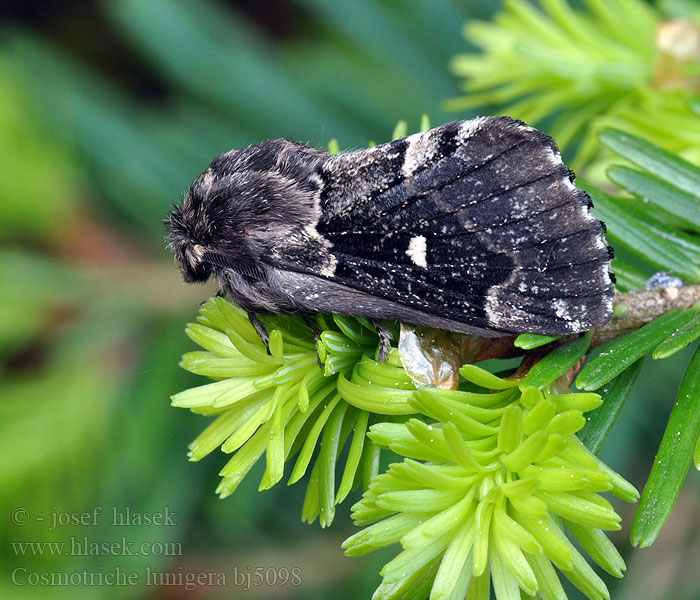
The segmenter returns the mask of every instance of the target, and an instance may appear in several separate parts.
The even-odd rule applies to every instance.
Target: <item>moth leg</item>
[[[303,315],[302,318],[304,322],[310,329],[316,341],[320,340],[321,329],[318,323],[317,319],[315,315]]]
[[[379,346],[378,359],[381,363],[386,360],[391,346],[392,333],[377,320],[371,319],[370,322],[375,328],[379,337]]]
[[[315,315],[303,315],[302,317],[304,322],[310,329],[313,335],[315,341],[316,347],[320,339],[321,329],[318,323],[317,319]],[[320,358],[317,350],[317,362],[320,368],[324,369],[324,364]]]
[[[269,355],[269,337],[268,333],[264,324],[254,312],[248,310],[248,317],[250,322],[253,326],[261,339],[265,345]]]
[[[225,297],[227,293],[230,288],[230,279],[223,278],[218,281],[218,289],[214,297]],[[228,287],[226,286],[228,282]]]

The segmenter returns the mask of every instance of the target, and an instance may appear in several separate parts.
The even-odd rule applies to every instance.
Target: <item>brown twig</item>
[[[700,285],[688,285],[680,287],[660,287],[649,290],[634,291],[615,295],[614,303],[614,317],[608,324],[594,332],[591,346],[597,346],[623,334],[640,327],[658,317],[672,310],[683,308],[689,308],[700,301]]]

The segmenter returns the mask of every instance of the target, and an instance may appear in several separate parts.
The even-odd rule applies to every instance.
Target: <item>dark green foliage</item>
[[[653,352],[652,356],[656,359],[663,358],[667,358],[684,348],[695,340],[700,337],[700,304],[696,303],[692,309],[695,314],[657,347]]]
[[[591,339],[591,334],[589,333],[569,341],[549,352],[543,359],[539,361],[532,367],[522,381],[528,384],[538,388],[548,385],[553,381],[563,375],[577,363],[586,353],[589,347]]]
[[[589,189],[599,216],[607,222],[610,240],[619,244],[642,261],[679,276],[689,283],[700,283],[700,169],[676,156],[639,138],[614,129],[605,129],[601,135],[601,142],[637,167],[611,166],[608,171],[611,180],[631,193],[630,198],[616,198],[597,189]],[[577,386],[586,390],[596,390],[609,383],[603,394],[606,402],[591,415],[589,422],[580,435],[590,449],[597,453],[612,428],[642,366],[642,358],[651,352],[654,359],[667,358],[684,349],[700,336],[700,323],[697,303],[693,307],[668,312],[636,330],[616,338],[605,344],[598,355],[583,368],[576,381]],[[670,514],[691,463],[700,431],[700,403],[697,399],[697,383],[700,379],[700,365],[696,351],[683,380],[633,525],[632,543],[644,546],[652,544]],[[616,261],[625,270],[624,261]]]
[[[520,334],[514,342],[514,346],[527,350],[542,346],[560,338],[562,336],[548,336],[542,335],[525,333],[527,334]]]
[[[603,401],[602,405],[587,415],[587,422],[583,429],[577,435],[587,448],[596,455],[600,451],[612,429],[622,408],[629,396],[644,362],[640,360],[624,370],[624,371],[600,390]]]
[[[677,330],[693,319],[695,315],[694,311],[680,309],[664,315],[645,325],[639,329],[614,339],[605,345],[600,353],[588,364],[576,379],[576,385],[582,389],[591,391],[596,390],[613,379],[638,360],[667,340]]]
[[[631,538],[633,544],[645,547],[653,543],[670,515],[693,459],[693,454],[700,432],[700,345],[695,351],[688,365],[648,480],[641,498],[638,510],[632,527]]]

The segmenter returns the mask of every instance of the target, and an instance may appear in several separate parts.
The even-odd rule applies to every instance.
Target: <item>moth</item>
[[[488,117],[451,123],[386,144],[334,155],[302,143],[278,139],[221,154],[193,183],[181,202],[167,217],[168,243],[187,282],[203,282],[213,275],[218,279],[220,293],[226,293],[246,311],[264,341],[265,327],[255,313],[289,313],[309,316],[321,312],[357,315],[373,320],[394,319],[441,329],[492,337],[525,332],[554,335],[577,333],[604,325],[611,318],[614,278],[610,271],[612,253],[605,240],[603,224],[593,216],[591,198],[574,184],[574,173],[563,163],[555,141],[539,130],[507,117]],[[382,357],[389,346],[386,331],[379,327]]]

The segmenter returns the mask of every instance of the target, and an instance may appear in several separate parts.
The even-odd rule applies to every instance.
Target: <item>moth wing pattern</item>
[[[578,332],[601,326],[611,318],[614,280],[610,270],[611,252],[605,241],[603,224],[592,216],[589,195],[573,185],[573,174],[563,162],[554,140],[540,131],[508,117],[487,117],[452,123],[387,144],[359,151],[330,155],[314,171],[320,187],[312,237],[317,240],[315,261],[303,260],[298,246],[277,246],[272,264],[286,273],[285,285],[293,285],[309,304],[324,296],[319,309],[374,317],[395,318],[453,330],[492,336],[519,331],[555,335]]]

